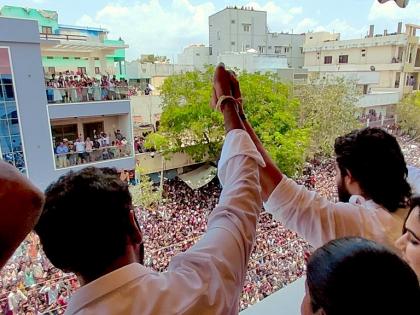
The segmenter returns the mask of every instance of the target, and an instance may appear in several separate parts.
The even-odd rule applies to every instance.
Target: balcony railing
[[[125,145],[115,146],[109,146],[97,148],[90,152],[72,152],[60,154],[55,154],[56,169],[59,169],[81,165],[86,164],[90,164],[95,163],[100,161],[113,160],[132,156],[132,151],[130,143]]]
[[[59,88],[47,87],[46,91],[48,103],[50,104],[59,103],[69,103],[88,102],[99,101],[120,100],[124,100],[128,99],[132,93],[128,87],[123,87],[105,88],[97,86],[93,86],[91,87],[75,87]]]
[[[47,40],[58,40],[77,41],[87,41],[87,36],[78,35],[74,35],[56,34],[40,33],[40,39]]]

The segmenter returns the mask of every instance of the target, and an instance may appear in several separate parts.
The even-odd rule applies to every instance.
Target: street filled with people
[[[218,202],[221,188],[217,178],[198,190],[192,190],[179,179],[165,181],[163,200],[154,211],[138,208],[136,212],[144,235],[145,247],[145,266],[157,271],[165,271],[172,257],[194,245],[207,229],[207,217]],[[26,238],[5,267],[0,271],[0,314],[34,314],[63,314],[69,297],[79,285],[75,276],[58,270],[50,263],[41,250],[38,237],[32,233]],[[270,214],[263,212],[260,217],[257,232],[257,238],[249,263],[240,302],[240,309],[244,309],[256,303],[302,276],[305,272],[306,260],[311,252],[310,246],[295,233],[283,227],[280,222],[273,221]],[[315,190],[330,200],[337,201],[335,174],[335,164],[333,159],[315,159],[306,165],[304,172],[298,181],[310,189]],[[398,137],[408,165],[420,167],[420,145],[408,137]]]

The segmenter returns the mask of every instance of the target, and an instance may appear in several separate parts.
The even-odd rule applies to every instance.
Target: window
[[[95,74],[100,74],[100,68],[99,67],[95,67]]]
[[[44,26],[42,26],[42,33],[47,34],[52,34],[52,27]]]
[[[281,53],[281,48],[283,47],[279,46],[275,46],[275,53]]]
[[[366,49],[362,49],[361,51],[361,55],[362,57],[366,57]]]
[[[209,47],[209,55],[212,55],[212,47]]]
[[[16,101],[14,93],[14,85],[13,74],[11,71],[11,66],[9,60],[9,52],[7,48],[0,48],[0,160],[4,160],[13,165],[23,173],[25,173],[26,167],[24,154],[22,148],[22,142],[19,125],[19,118]]]
[[[251,24],[243,24],[243,28],[244,32],[250,32],[251,28]]]
[[[340,55],[339,58],[339,63],[342,64],[347,64],[348,62],[348,55]]]
[[[99,60],[99,57],[94,57],[94,60]]]
[[[290,49],[289,47],[284,47],[284,52],[287,53],[291,50]]]
[[[77,70],[78,74],[86,74],[86,67],[78,67]]]
[[[54,57],[52,56],[47,56],[47,59],[54,59]]]
[[[196,56],[200,56],[200,53],[196,53]]]
[[[231,20],[231,24],[235,24],[235,20]]]
[[[272,50],[272,46],[268,46],[268,50]]]
[[[55,67],[48,67],[48,73],[53,74],[55,74]]]
[[[221,34],[221,33],[219,30],[217,33],[217,39],[220,40]]]
[[[300,47],[300,53],[303,54],[303,47]]]
[[[232,40],[231,45],[234,46],[235,44],[234,40],[233,42]]]
[[[78,57],[75,57],[75,60],[80,60],[82,58]]]
[[[324,59],[324,64],[332,64],[332,56],[325,56]]]
[[[70,58],[68,57],[63,57],[64,60],[68,60]]]
[[[264,53],[264,46],[258,46],[259,53]]]

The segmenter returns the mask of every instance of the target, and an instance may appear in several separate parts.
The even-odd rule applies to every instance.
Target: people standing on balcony
[[[272,160],[259,140],[245,116],[242,105],[239,83],[233,73],[231,79],[233,92],[238,104],[238,109],[248,132],[265,160],[267,167],[261,170],[262,195],[265,201],[265,209],[288,228],[297,232],[316,248],[336,238],[348,236],[359,236],[377,241],[394,248],[395,242],[401,234],[403,223],[408,211],[407,206],[408,201],[411,196],[411,189],[407,179],[413,178],[412,173],[418,169],[411,168],[408,170],[400,147],[396,139],[385,131],[378,128],[367,128],[352,132],[336,139],[335,145],[337,176],[337,187],[340,202],[335,203],[328,200],[317,193],[299,185],[294,181],[286,177]]]
[[[120,130],[118,129],[115,131],[114,129],[114,133],[116,140],[117,140],[121,141],[124,137]]]
[[[77,164],[82,164],[86,162],[86,154],[85,147],[85,143],[80,137],[76,139],[75,143],[74,143],[78,159],[77,160]]]
[[[107,76],[103,75],[101,81],[101,99],[104,100],[108,100],[109,98],[109,81]]]
[[[94,145],[93,141],[91,141],[90,137],[87,137],[85,141],[86,158],[86,162],[94,162],[95,160],[95,159],[93,155],[93,145]]]
[[[64,138],[63,141],[60,142],[56,149],[56,151],[58,162],[58,168],[63,168],[69,166],[67,165],[69,149],[67,145],[64,142]]]
[[[305,288],[306,293],[301,305],[301,315],[308,315],[321,314],[325,315],[376,314],[387,315],[402,314],[411,315],[418,314],[420,309],[420,289],[418,280],[412,269],[396,254],[381,244],[363,238],[350,237],[331,241],[315,251],[311,256],[307,265],[307,274]]]

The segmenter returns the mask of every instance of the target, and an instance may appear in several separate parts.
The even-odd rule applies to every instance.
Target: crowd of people
[[[81,136],[75,139],[75,141],[71,141],[66,138],[60,139],[56,139],[55,151],[56,157],[56,164],[58,168],[62,168],[82,164],[128,156],[130,155],[130,146],[128,141],[124,135],[123,135],[119,129],[114,132],[114,139],[111,139],[109,134],[102,132],[98,132],[94,131],[92,140],[89,136],[84,141]]]
[[[207,217],[218,202],[221,189],[217,179],[197,190],[192,190],[179,179],[167,181],[164,185],[164,199],[154,212],[139,208],[135,210],[144,233],[145,249],[145,265],[157,271],[165,271],[172,257],[194,245],[207,228]],[[38,237],[31,233],[19,248],[6,266],[0,273],[0,314],[34,314],[63,314],[68,298],[78,286],[77,278],[71,274],[66,274],[52,266],[40,248]],[[295,233],[285,228],[278,221],[273,221],[270,214],[263,212],[258,223],[256,243],[248,265],[248,269],[240,301],[240,309],[244,309],[254,304],[302,276],[305,272],[305,262],[311,251],[309,245]],[[308,163],[299,182],[309,188],[317,191],[330,200],[337,200],[334,159],[318,159]],[[400,144],[408,165],[420,166],[420,146],[407,137],[399,137]],[[107,137],[103,133],[100,137]]]
[[[103,75],[98,78],[94,77],[90,77],[83,73],[72,74],[72,73],[68,71],[64,73],[52,74],[51,77],[45,80],[47,97],[49,103],[87,102],[90,101],[115,100],[126,99],[133,95],[137,95],[137,89],[133,87],[129,87],[128,83],[126,79],[117,79],[115,75]]]

